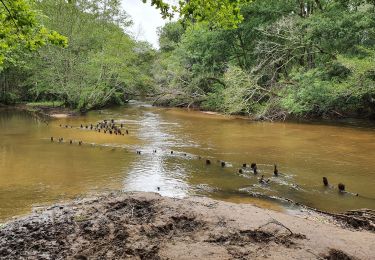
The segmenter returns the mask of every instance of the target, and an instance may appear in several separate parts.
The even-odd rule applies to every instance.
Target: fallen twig
[[[261,228],[270,224],[275,224],[281,226],[290,232],[290,235],[293,235],[294,234],[290,229],[280,222],[270,216],[271,220],[267,222],[267,223],[260,226],[255,230],[257,230],[261,229]]]

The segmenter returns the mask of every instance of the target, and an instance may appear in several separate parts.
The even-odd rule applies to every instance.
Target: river
[[[375,208],[375,126],[352,123],[343,124],[305,123],[284,123],[254,122],[247,120],[180,109],[156,108],[143,103],[133,102],[125,106],[89,112],[84,116],[56,119],[45,122],[36,119],[26,112],[6,109],[0,110],[0,221],[29,212],[32,207],[110,191],[154,191],[166,196],[182,197],[192,195],[206,196],[225,201],[249,203],[278,210],[288,210],[291,206],[271,197],[286,198],[318,209],[337,212],[360,208]],[[114,119],[118,124],[123,123],[129,134],[119,135],[101,133],[85,128],[104,119]],[[240,174],[239,170],[243,164],[257,163],[259,173],[255,176],[248,167]],[[338,193],[336,186],[340,182],[344,183],[348,192],[359,193],[359,196]],[[325,188],[322,184],[324,175],[335,188]],[[259,184],[261,174],[271,181],[267,185]],[[273,177],[274,163],[278,165],[280,176]],[[211,161],[211,165],[206,165],[207,158]],[[225,161],[225,167],[221,167],[221,161]],[[56,141],[62,137],[64,142]],[[54,143],[49,139],[54,136]]]

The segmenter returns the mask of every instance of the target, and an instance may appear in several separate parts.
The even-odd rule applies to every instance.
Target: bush
[[[207,95],[207,99],[201,103],[201,108],[205,110],[216,111],[222,111],[223,107],[224,99],[223,95],[222,90],[216,90],[215,92],[209,93]]]
[[[375,61],[370,51],[368,56],[363,58],[344,56],[339,56],[334,65],[328,65],[328,69],[323,67],[314,69],[307,71],[301,71],[293,73],[293,81],[297,83],[285,88],[281,102],[283,107],[290,113],[296,116],[312,115],[317,116],[333,113],[345,114],[353,116],[366,116],[374,113],[375,82],[371,76],[375,68]]]
[[[0,94],[0,103],[3,104],[8,105],[12,105],[16,103],[19,99],[19,95],[17,93],[8,91],[9,92],[7,92]]]

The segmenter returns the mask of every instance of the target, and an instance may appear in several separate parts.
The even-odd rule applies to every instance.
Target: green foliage
[[[152,86],[151,67],[155,54],[150,45],[142,42],[137,42],[123,31],[132,23],[129,17],[121,8],[121,0],[77,0],[73,1],[57,0],[45,0],[36,2],[36,8],[48,16],[41,16],[41,22],[49,28],[60,32],[69,38],[69,46],[63,48],[49,44],[41,48],[38,52],[28,56],[20,73],[25,74],[22,85],[15,88],[29,93],[28,100],[61,100],[68,106],[82,111],[111,104],[116,104],[125,102],[133,95],[146,91]],[[15,70],[14,66],[11,71]]]
[[[223,91],[224,89],[222,85],[218,84],[217,84],[213,86],[212,91],[212,92],[207,93],[207,97],[206,98],[201,104],[202,109],[212,111],[223,111],[223,105],[225,102]]]
[[[231,114],[249,114],[261,119],[283,119],[288,115],[299,117],[304,116],[368,116],[375,115],[375,98],[374,94],[375,64],[374,55],[375,47],[375,1],[346,1],[338,0],[332,1],[256,0],[249,3],[245,1],[228,1],[235,4],[239,9],[239,20],[229,16],[229,22],[235,20],[237,25],[233,25],[218,14],[215,19],[210,16],[212,9],[211,1],[205,1],[208,5],[194,6],[201,1],[188,1],[185,10],[189,15],[182,13],[181,20],[191,22],[184,30],[179,32],[177,37],[172,37],[176,24],[169,25],[162,29],[161,42],[166,43],[161,49],[158,60],[162,64],[174,61],[172,66],[165,65],[153,71],[158,75],[155,80],[171,92],[185,93],[186,105],[194,102],[203,108],[222,111]],[[216,18],[223,22],[214,21]]]
[[[349,56],[339,56],[335,64],[330,70],[324,71],[320,68],[313,69],[306,72],[295,73],[293,79],[299,84],[285,90],[285,95],[282,101],[283,106],[290,113],[297,115],[313,114],[322,115],[329,113],[340,113],[344,112],[353,114],[358,111],[363,111],[372,106],[373,101],[375,94],[375,82],[372,78],[367,76],[375,69],[374,51],[372,49],[365,58],[361,58]],[[338,68],[334,77],[331,77],[333,68]],[[344,71],[345,77],[338,76]]]
[[[1,0],[0,3],[0,73],[4,68],[4,66],[8,66],[7,63],[13,64],[12,54],[15,50],[24,48],[25,49],[33,51],[49,43],[61,46],[67,46],[67,38],[52,30],[49,30],[40,23],[40,16],[37,11],[33,9],[32,2],[27,0]]]
[[[283,119],[287,116],[366,116],[375,115],[375,2],[371,0],[322,0],[318,1],[272,0],[200,0],[180,1],[177,5],[169,4],[161,0],[144,0],[159,9],[165,18],[170,18],[179,12],[180,21],[168,23],[159,30],[160,51],[155,51],[145,42],[137,42],[125,32],[131,21],[126,13],[120,8],[121,0],[43,0],[39,1],[15,0],[2,0],[0,7],[0,102],[15,102],[19,100],[62,100],[64,104],[83,111],[111,104],[124,102],[132,96],[156,96],[158,103],[179,106],[198,106],[202,108],[233,114],[247,114],[259,119]],[[69,37],[69,47],[64,36]]]
[[[158,33],[159,39],[160,50],[164,52],[168,52],[174,50],[177,46],[181,39],[181,37],[184,33],[184,29],[181,23],[177,22],[169,22],[164,26],[158,29]]]
[[[161,13],[163,17],[164,18],[171,18],[173,17],[173,13],[169,4],[162,0],[150,0],[152,6],[155,6],[158,10],[159,8]],[[142,0],[143,3],[145,3],[148,1],[146,0]]]
[[[179,5],[170,5],[164,1],[160,0],[150,0],[152,6],[156,6],[161,12],[164,18],[172,18],[176,12],[178,13],[184,23],[187,24],[201,22],[207,23],[212,28],[235,28],[243,21],[243,17],[240,11],[240,7],[244,4],[250,2],[250,0],[199,0],[179,1]],[[147,0],[141,0],[146,4]]]
[[[249,75],[246,74],[241,68],[232,66],[228,70],[224,75],[224,81],[227,87],[223,92],[224,98],[224,104],[223,102],[224,111],[230,114],[237,114],[241,113],[250,114],[255,111],[258,104],[255,100],[261,98],[261,93],[259,93],[258,86],[255,79]]]
[[[64,102],[60,101],[42,101],[40,102],[30,102],[26,104],[27,106],[34,107],[58,107],[64,105]]]
[[[240,12],[240,8],[241,4],[245,3],[250,1],[242,0],[213,0],[209,1],[205,0],[193,0],[189,1],[180,1],[180,5],[178,11],[185,21],[202,22],[208,23],[210,27],[227,28],[236,28],[239,23],[243,21],[243,17]]]
[[[195,73],[211,73],[224,72],[230,51],[230,46],[228,46],[226,37],[218,31],[209,30],[205,25],[201,24],[193,27],[189,27],[181,39],[180,48],[183,53],[184,63]]]
[[[318,69],[314,69],[309,71],[305,73],[297,73],[293,79],[298,82],[298,85],[290,87],[285,90],[284,97],[282,101],[282,105],[287,109],[289,113],[300,116],[308,113],[321,114],[329,109],[329,106],[334,103],[336,98],[333,94],[333,89],[329,81],[321,80],[321,76]]]
[[[366,4],[362,4],[355,8],[351,6],[346,8],[336,1],[328,2],[324,11],[310,16],[308,19],[301,21],[303,27],[306,28],[306,37],[319,47],[320,49],[332,54],[337,52],[354,53],[356,50],[356,46],[359,45],[366,47],[370,47],[375,45],[375,27],[374,8]]]

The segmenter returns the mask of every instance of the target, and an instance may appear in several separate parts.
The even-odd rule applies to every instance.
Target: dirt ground
[[[120,193],[79,200],[73,202],[35,210],[31,215],[10,221],[0,227],[0,259],[209,259],[375,259],[375,232],[349,229],[338,224],[330,217],[314,212],[307,211],[295,216],[260,208],[247,204],[235,204],[217,201],[206,198],[193,197],[185,199],[166,198],[154,193]]]

